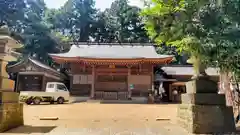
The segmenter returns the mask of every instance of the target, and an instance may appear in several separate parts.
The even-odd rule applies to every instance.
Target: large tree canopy
[[[177,0],[179,1],[171,0],[166,1],[162,0],[152,0],[152,6],[145,8],[142,14],[145,18],[145,26],[151,39],[158,43],[165,43],[168,45],[176,47],[178,51],[182,52],[183,51],[187,52],[192,55],[197,56],[201,61],[206,63],[209,65],[213,65],[221,68],[221,70],[236,70],[240,69],[236,66],[236,59],[239,55],[239,48],[240,50],[238,34],[239,36],[239,24],[237,20],[239,9],[237,8],[239,4],[236,0],[229,1],[222,3],[218,1],[201,1],[201,3],[197,0]]]
[[[230,83],[229,72],[234,73],[235,78],[239,78],[240,72],[239,58],[240,54],[240,42],[239,37],[240,33],[239,22],[240,5],[239,0],[212,0],[208,1],[190,0],[151,0],[149,7],[146,7],[142,14],[145,18],[145,26],[152,41],[153,40],[158,43],[165,43],[169,46],[176,47],[179,52],[185,51],[195,58],[195,67],[200,67],[200,63],[204,63],[208,66],[212,66],[220,68],[221,75],[220,86],[220,92],[226,92],[227,105],[233,105],[232,99],[229,98],[231,93],[230,88]],[[200,70],[196,70],[196,74],[200,75]]]
[[[65,5],[58,9],[48,9],[43,0],[9,0],[0,3],[0,26],[6,24],[7,24],[11,31],[14,38],[20,40],[24,46],[20,51],[25,55],[29,55],[34,56],[40,60],[45,61],[49,60],[47,53],[55,53],[68,50],[70,46],[68,42],[72,41],[87,42],[91,41],[92,42],[151,42],[144,27],[143,18],[140,14],[141,13],[141,9],[135,6],[129,5],[127,0],[115,0],[110,7],[103,11],[98,10],[95,6],[95,0],[68,0]],[[176,48],[166,46],[158,49],[158,52],[165,54],[176,54]],[[177,60],[181,59],[181,55],[177,55]]]

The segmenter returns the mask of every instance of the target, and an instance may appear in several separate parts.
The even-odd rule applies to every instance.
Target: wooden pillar
[[[45,84],[46,78],[45,74],[43,74],[42,78],[41,91],[45,91],[46,87],[46,82]]]
[[[154,66],[152,64],[151,68],[152,72],[151,73],[151,90],[154,91],[154,80],[155,82],[154,73]]]
[[[92,68],[92,80],[91,89],[91,93],[90,98],[94,98],[95,92],[95,77],[96,79],[95,74],[95,65],[93,65]]]
[[[131,99],[132,93],[132,89],[131,91],[130,85],[129,78],[131,74],[131,66],[127,66],[128,70],[127,81],[128,79],[127,83],[128,93],[128,99]]]
[[[169,101],[173,101],[172,94],[172,84],[169,84]]]
[[[20,88],[19,87],[19,73],[17,73],[17,77],[16,78],[14,90],[16,92],[21,92],[17,90]]]
[[[69,87],[69,91],[71,95],[71,91],[73,87],[73,74],[69,74],[69,80],[70,78],[69,82],[70,80],[69,84],[70,82]]]

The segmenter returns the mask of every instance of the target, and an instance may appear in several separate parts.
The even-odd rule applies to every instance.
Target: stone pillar
[[[226,104],[225,96],[221,94],[217,94],[218,90],[218,88],[217,83],[212,81],[207,77],[200,77],[197,79],[195,79],[186,83],[186,85],[187,93],[181,95],[182,99],[182,104],[179,105],[178,110],[178,125],[179,125],[188,130],[189,132],[197,134],[205,134],[226,133],[230,133],[236,131],[233,113],[233,108],[231,107],[227,107]]]
[[[92,68],[92,80],[91,89],[91,93],[90,98],[92,98],[93,99],[95,95],[95,77],[96,79],[95,74],[95,65],[93,65]]]

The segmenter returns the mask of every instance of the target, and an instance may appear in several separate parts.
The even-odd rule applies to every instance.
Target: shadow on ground
[[[108,100],[110,101],[106,100],[102,100],[101,99],[100,104],[148,104],[145,102],[139,102],[125,101],[117,101],[111,100],[113,101]]]
[[[101,104],[150,104],[146,101],[136,101],[128,100],[130,101],[126,100],[121,100],[123,101],[119,100],[99,100],[101,101],[97,101]],[[160,102],[158,103],[153,103],[151,104],[158,105],[176,105],[174,104],[178,105],[175,103],[164,102]]]
[[[10,130],[4,133],[7,135],[7,133],[23,134],[39,133],[47,133],[51,132],[55,127],[56,129],[56,126],[32,126],[27,125],[23,126]]]

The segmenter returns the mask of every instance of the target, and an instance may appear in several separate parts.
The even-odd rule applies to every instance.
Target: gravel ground
[[[24,135],[28,134],[33,135],[187,135],[188,133],[179,127],[173,124],[175,121],[177,108],[176,105],[162,105],[140,104],[110,104],[88,103],[74,103],[76,104],[53,105],[24,106],[24,112],[25,126],[20,127],[7,132],[2,135]],[[60,119],[55,121],[43,120],[38,119],[42,117],[57,117]]]

